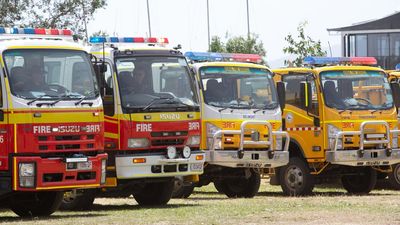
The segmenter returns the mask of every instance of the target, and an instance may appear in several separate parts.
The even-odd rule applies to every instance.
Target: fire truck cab
[[[198,182],[192,185],[199,187],[213,182],[218,191],[230,197],[253,197],[258,191],[260,184],[260,174],[269,173],[271,168],[279,167],[287,164],[289,157],[288,151],[289,135],[281,130],[281,107],[275,86],[272,77],[272,72],[266,67],[260,64],[261,56],[249,54],[208,53],[204,52],[186,52],[185,57],[194,62],[193,69],[198,82],[201,104],[202,138],[201,147],[206,153],[206,161],[204,173]],[[193,187],[188,186],[184,197],[188,197]],[[284,94],[283,85],[279,87],[282,97]],[[283,145],[281,138],[285,138],[286,143]]]
[[[290,195],[305,195],[311,193],[315,184],[333,180],[340,179],[344,188],[350,193],[369,193],[375,185],[377,177],[377,171],[387,173],[391,172],[391,166],[400,162],[400,150],[398,146],[398,129],[397,114],[394,97],[387,76],[381,68],[364,65],[376,65],[376,59],[367,57],[353,58],[306,57],[304,63],[310,67],[300,68],[288,68],[274,70],[275,76],[275,81],[284,82],[286,86],[286,106],[283,116],[284,130],[288,131],[291,137],[291,141],[289,149],[290,155],[289,165],[278,169],[275,179],[270,180],[276,184],[280,184],[285,194]]]
[[[47,216],[53,213],[60,204],[65,190],[84,188],[98,188],[105,180],[106,155],[103,149],[104,137],[102,100],[99,91],[93,67],[89,56],[82,46],[74,43],[71,30],[20,28],[0,28],[0,149],[0,197],[18,216]]]
[[[93,37],[90,39],[91,47],[90,52],[100,59],[107,68],[101,85],[103,98],[105,117],[105,148],[109,156],[107,168],[107,182],[105,191],[97,195],[128,196],[132,194],[139,205],[158,205],[165,204],[170,200],[174,186],[175,177],[183,176],[189,179],[194,179],[203,172],[204,153],[199,150],[200,138],[200,110],[197,91],[195,87],[195,80],[190,74],[189,68],[185,58],[178,50],[167,48],[168,38],[116,37]]]

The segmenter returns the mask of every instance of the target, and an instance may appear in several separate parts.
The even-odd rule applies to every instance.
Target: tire
[[[396,164],[392,166],[393,170],[393,171],[388,174],[388,181],[390,185],[393,189],[400,190],[400,164]]]
[[[144,186],[141,190],[141,191],[134,193],[133,195],[138,204],[142,206],[152,206],[163,205],[167,204],[170,199],[171,199],[174,188],[174,181],[172,180],[170,181],[153,183],[149,183],[145,185]]]
[[[304,159],[296,157],[289,158],[289,163],[285,166],[280,168],[279,173],[279,182],[283,191],[283,194],[289,196],[304,196],[312,194],[313,189],[315,184],[315,179],[313,175],[311,175],[309,167],[307,163]]]
[[[185,199],[190,197],[190,196],[193,192],[195,186],[192,184],[188,185],[183,185],[179,187],[179,189],[174,190],[173,195],[172,193],[172,198],[178,198]]]
[[[375,186],[377,179],[377,175],[376,170],[370,167],[359,167],[361,168],[357,168],[356,175],[344,175],[341,179],[343,187],[348,193],[353,194],[368,194]]]
[[[63,192],[54,191],[56,192],[45,192],[17,193],[16,196],[13,196],[10,203],[10,209],[15,213],[21,217],[44,217],[49,216],[57,210],[60,205],[63,198]]]
[[[97,190],[95,189],[86,189],[84,190],[80,190],[65,192],[62,202],[59,209],[62,210],[69,211],[73,211],[90,210],[93,205],[93,203],[96,197]]]
[[[260,174],[250,169],[245,169],[242,177],[230,179],[223,179],[218,181],[214,181],[214,186],[229,198],[243,197],[246,198],[253,198],[258,192],[260,186],[261,180]],[[245,177],[246,171],[250,172],[250,176],[247,178]]]

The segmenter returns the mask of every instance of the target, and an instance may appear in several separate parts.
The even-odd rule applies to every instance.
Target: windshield
[[[147,57],[125,58],[116,58],[116,65],[118,76],[118,81],[122,104],[125,109],[135,109],[136,111],[157,110],[161,111],[170,110],[176,111],[177,110],[184,111],[193,110],[193,107],[198,108],[198,101],[193,82],[189,74],[187,62],[184,58],[176,57]]]
[[[380,109],[387,109],[393,107],[393,100],[390,88],[390,86],[386,77],[382,72],[376,71],[329,71],[320,73],[324,96],[326,105],[330,107],[342,110],[351,109],[369,109],[373,110]]]
[[[40,98],[41,100],[59,98],[62,96],[67,96],[73,98],[92,98],[98,95],[98,91],[97,87],[96,78],[86,53],[82,51],[53,49],[16,49],[14,50],[7,50],[3,55],[9,76],[9,80],[11,91],[15,96],[26,99],[31,99]]]
[[[268,70],[264,69],[243,67],[204,67],[200,69],[200,74],[202,82],[202,87],[205,103],[212,106],[223,108],[273,109],[278,108],[278,103],[274,86],[271,74]]]

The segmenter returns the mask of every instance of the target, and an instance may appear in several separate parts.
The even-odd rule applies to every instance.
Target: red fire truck
[[[0,198],[7,203],[11,210],[20,216],[47,216],[53,213],[61,203],[64,191],[79,188],[98,188],[105,180],[105,171],[107,154],[103,153],[104,123],[102,104],[94,70],[87,52],[79,45],[73,42],[71,30],[20,28],[0,28],[0,135]]]

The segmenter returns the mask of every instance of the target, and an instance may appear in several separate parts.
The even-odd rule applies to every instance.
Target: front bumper
[[[67,169],[65,159],[59,157],[51,158],[42,158],[38,156],[15,156],[13,160],[14,161],[13,184],[13,190],[18,191],[28,191],[51,190],[66,190],[78,188],[84,189],[101,187],[100,180],[101,182],[102,168],[102,161],[107,159],[107,154],[104,153],[93,156],[87,157],[87,162],[91,163],[91,168],[81,169]],[[34,187],[21,187],[19,179],[19,163],[35,163],[35,175],[34,177],[35,183]]]
[[[369,149],[365,150],[346,150],[326,151],[326,160],[332,164],[344,165],[351,166],[378,166],[391,165],[395,164],[400,163],[400,149],[394,149],[390,150],[386,149]]]
[[[274,151],[270,150],[266,151],[243,151],[241,152],[237,150],[216,150],[212,151],[206,151],[206,163],[217,165],[235,168],[273,168],[283,166],[289,163],[289,151]],[[244,157],[239,157],[240,154]]]
[[[167,159],[164,154],[154,155],[155,154],[147,155],[143,155],[135,156],[131,155],[123,156],[116,156],[115,162],[116,166],[116,175],[118,179],[131,179],[142,178],[169,177],[191,175],[198,175],[203,173],[204,164],[205,160],[205,153],[202,151],[192,151],[191,156],[187,159],[180,158],[176,159]],[[140,159],[145,162],[139,163],[134,163],[134,159]]]

